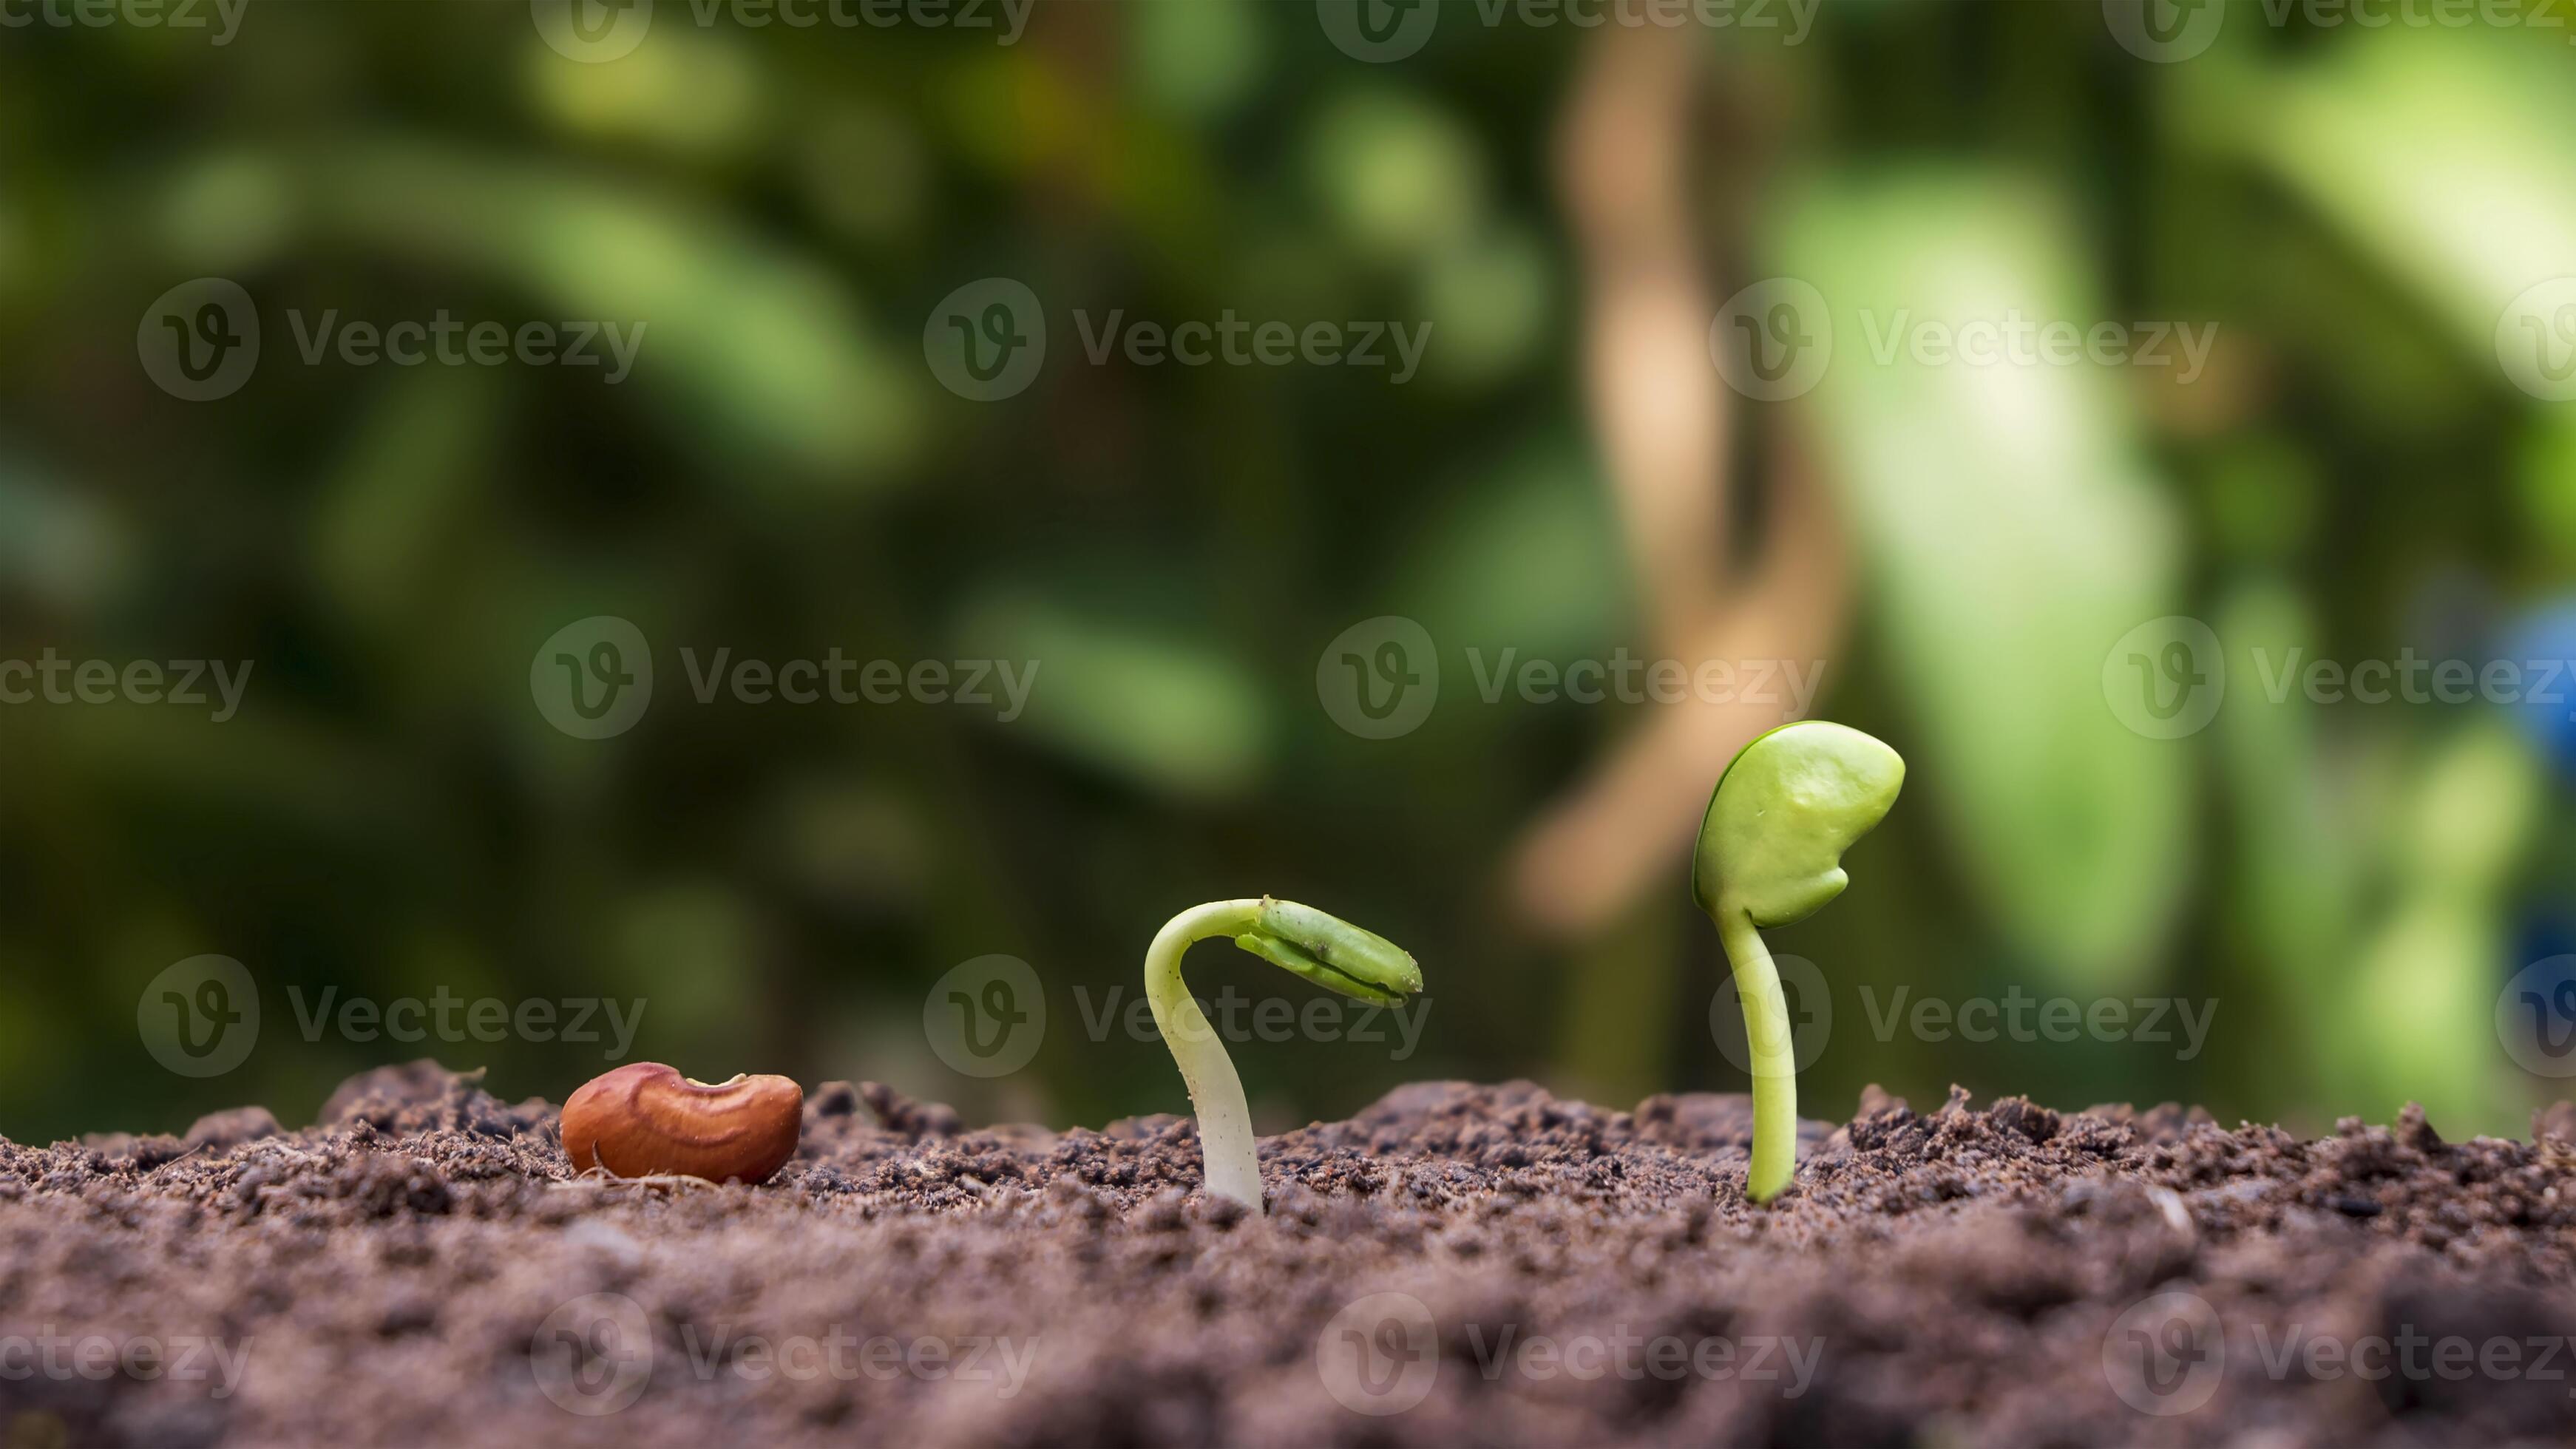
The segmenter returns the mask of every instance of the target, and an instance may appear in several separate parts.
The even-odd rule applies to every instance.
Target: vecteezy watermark
[[[1820,383],[1835,351],[1832,313],[1820,291],[1800,278],[1763,279],[1740,290],[1724,303],[1710,325],[1709,344],[1712,359],[1725,381],[1741,394],[1764,402],[1799,397]]]
[[[541,715],[561,732],[579,739],[601,739],[623,734],[642,718],[653,694],[653,665],[650,647],[639,628],[621,617],[601,615],[578,620],[556,631],[540,645],[530,663],[530,693]]]
[[[777,1380],[851,1382],[861,1378],[884,1383],[909,1378],[927,1382],[989,1386],[990,1397],[1005,1401],[1018,1396],[1038,1355],[1042,1338],[976,1335],[859,1336],[839,1324],[828,1325],[823,1334],[742,1334],[721,1323],[702,1334],[694,1324],[682,1324],[681,1336],[691,1374],[703,1382],[727,1375],[755,1385]]]
[[[248,1367],[255,1336],[158,1335],[91,1332],[67,1334],[48,1323],[36,1334],[13,1333],[0,1335],[0,1381],[18,1382],[32,1379],[101,1382],[120,1377],[130,1380],[211,1384],[205,1396],[218,1400],[230,1398],[237,1390]]]
[[[1106,366],[1116,356],[1132,366],[1346,366],[1386,370],[1393,385],[1408,383],[1418,369],[1434,325],[1428,319],[1409,329],[1403,322],[1251,320],[1224,308],[1216,319],[1186,319],[1175,322],[1133,319],[1120,307],[1100,316],[1081,308],[1072,313],[1084,356],[1093,366]],[[922,333],[925,358],[932,373],[948,390],[973,401],[999,401],[1024,391],[1037,377],[1046,356],[1048,329],[1043,307],[1034,291],[1015,279],[991,276],[959,287],[933,308]]]
[[[1499,704],[1507,688],[1525,703],[1548,704],[1560,701],[1586,705],[1605,703],[1676,705],[1694,699],[1710,704],[1743,703],[1779,705],[1784,719],[1803,715],[1813,703],[1827,666],[1825,660],[1704,660],[1694,663],[1637,656],[1621,646],[1608,659],[1518,660],[1517,648],[1503,647],[1489,661],[1478,646],[1464,650],[1480,698],[1487,704]]]
[[[2494,1014],[2496,1033],[2508,1056],[2524,1071],[2543,1078],[2576,1077],[2576,955],[2560,954],[2534,961],[2517,972],[2498,994]]]
[[[2151,739],[2173,739],[2197,733],[2214,718],[2224,696],[2227,672],[2224,652],[2215,634],[2203,620],[2174,614],[2147,621],[2124,633],[2105,655],[2100,675],[2104,696],[2115,717],[2134,732]]]
[[[1425,1026],[1432,998],[1417,994],[1390,1006],[1333,995],[1315,995],[1298,1002],[1282,997],[1253,998],[1238,992],[1229,982],[1212,997],[1194,995],[1209,1032],[1222,1041],[1239,1045],[1255,1041],[1276,1044],[1294,1040],[1397,1045],[1387,1059],[1400,1063],[1413,1055]],[[1088,987],[1076,987],[1073,994],[1086,1037],[1100,1043],[1119,1030],[1131,1041],[1160,1041],[1163,1035],[1152,1017],[1150,1002],[1142,995],[1130,996],[1124,986],[1113,986],[1096,999]]]
[[[720,692],[743,704],[893,704],[907,699],[917,703],[994,709],[997,723],[1015,722],[1027,706],[1041,661],[970,659],[903,662],[882,658],[863,660],[850,658],[835,648],[820,659],[802,658],[776,662],[732,656],[730,648],[718,648],[701,660],[694,649],[683,645],[679,655],[693,695],[699,704],[712,704]]]
[[[2149,997],[2077,999],[2069,997],[2037,997],[2010,985],[2002,997],[1912,997],[1912,989],[1901,985],[1888,994],[1883,1007],[1875,989],[1863,984],[1857,990],[1873,1036],[1882,1043],[1892,1041],[1900,1029],[1915,1040],[1940,1044],[1954,1039],[1978,1045],[1997,1041],[2071,1043],[2080,1041],[2170,1046],[2178,1062],[2194,1061],[2204,1047],[2219,1004],[2218,998]]]
[[[1047,343],[1045,310],[1033,290],[1015,279],[993,276],[963,285],[944,297],[925,323],[923,336],[924,356],[933,374],[949,390],[972,401],[996,401],[1017,395],[1032,383],[1043,365]]]
[[[726,1378],[757,1387],[777,1382],[917,1381],[975,1386],[1000,1401],[1019,1395],[1038,1356],[1040,1336],[859,1334],[838,1323],[825,1324],[821,1333],[744,1332],[739,1325],[721,1321],[703,1328],[694,1322],[680,1322],[677,1335],[685,1371],[702,1384]],[[591,1293],[569,1300],[550,1312],[529,1339],[531,1372],[542,1394],[564,1411],[589,1418],[615,1413],[633,1404],[651,1384],[658,1356],[652,1322],[640,1303],[621,1293]]]
[[[1023,33],[1036,0],[687,0],[685,16],[702,29],[726,22],[744,29],[835,30],[914,28],[990,35],[998,46],[1013,46]],[[547,45],[566,58],[586,63],[612,62],[632,52],[650,32],[656,0],[531,0],[532,20]]]
[[[609,1415],[630,1406],[650,1385],[655,1355],[651,1324],[640,1304],[620,1293],[591,1293],[567,1301],[550,1311],[530,1337],[529,1357],[534,1380],[545,1397],[566,1412],[587,1417]]]
[[[1026,961],[1004,954],[990,954],[966,960],[943,974],[923,997],[922,1019],[925,1037],[938,1059],[963,1075],[991,1079],[1017,1072],[1033,1060],[1046,1034],[1050,1015],[1041,978]],[[1427,1022],[1430,997],[1418,995],[1388,1006],[1334,995],[1316,995],[1299,1002],[1280,997],[1252,998],[1228,984],[1211,996],[1193,995],[1209,1032],[1226,1043],[1309,1041],[1394,1046],[1388,1060],[1402,1062],[1414,1055]],[[1078,985],[1072,992],[1079,1027],[1089,1042],[1102,1043],[1119,1034],[1134,1042],[1159,1042],[1164,1038],[1147,999],[1120,984],[1100,992]]]
[[[2134,56],[2161,64],[2191,59],[2210,49],[2233,10],[2252,14],[2274,29],[2286,28],[2295,18],[2307,28],[2329,31],[2346,26],[2362,29],[2463,29],[2481,25],[2501,29],[2570,30],[2571,0],[2258,0],[2102,0],[2106,26],[2114,39]]]
[[[513,1003],[496,997],[464,998],[439,985],[427,999],[406,996],[383,1001],[363,996],[340,997],[338,987],[327,987],[309,1001],[299,987],[286,989],[300,1033],[307,1043],[318,1042],[328,1029],[350,1042],[365,1044],[381,1039],[413,1045],[434,1037],[441,1042],[494,1044],[510,1040],[604,1046],[603,1060],[619,1061],[628,1054],[648,1002],[640,997],[628,1002],[598,997],[526,998]]]
[[[298,350],[306,366],[319,366],[328,352],[350,367],[370,367],[382,363],[413,368],[433,361],[442,366],[606,367],[603,384],[615,386],[630,376],[649,324],[641,319],[628,326],[613,320],[533,321],[515,325],[489,320],[467,322],[454,318],[442,307],[429,322],[402,320],[383,325],[365,321],[342,323],[337,309],[328,309],[310,323],[300,309],[287,312]]]
[[[2405,647],[2397,656],[2349,662],[2312,657],[2300,645],[2279,651],[2258,644],[2247,651],[2264,698],[2273,705],[2285,704],[2294,692],[2314,704],[2461,706],[2480,701],[2500,705],[2569,706],[2576,686],[2576,661],[2556,658],[2436,658]],[[2101,678],[2107,704],[2126,727],[2149,738],[2170,739],[2197,733],[2214,718],[2228,687],[2228,671],[2220,639],[2204,621],[2178,614],[2149,621],[2125,633],[2104,657]]]
[[[1363,1415],[1384,1416],[1405,1412],[1421,1403],[1435,1386],[1441,1361],[1437,1325],[1426,1305],[1412,1295],[1390,1292],[1367,1295],[1342,1307],[1317,1335],[1314,1351],[1317,1372],[1328,1393],[1346,1408]]]
[[[2130,323],[2032,319],[2011,307],[2000,316],[1959,319],[1920,318],[1904,307],[1886,316],[1866,307],[1858,313],[1870,358],[1880,366],[1892,365],[1901,352],[1918,366],[2021,367],[2090,365],[2174,370],[2176,382],[2188,385],[2202,376],[2219,324],[2152,321]]]
[[[1197,318],[1172,324],[1126,319],[1124,309],[1113,309],[1096,323],[1090,312],[1077,308],[1073,314],[1086,356],[1094,366],[1105,365],[1114,350],[1133,366],[1156,367],[1168,362],[1191,368],[1211,365],[1280,367],[1294,364],[1388,369],[1390,383],[1401,386],[1414,377],[1435,324],[1424,319],[1409,336],[1404,323],[1369,320],[1308,322],[1302,325],[1280,320],[1247,321],[1228,308],[1214,322]]]
[[[745,705],[889,705],[901,702],[993,709],[999,723],[1015,722],[1028,705],[1040,662],[976,659],[903,661],[853,658],[835,647],[820,658],[773,660],[736,657],[729,645],[704,653],[684,645],[678,655],[691,697],[702,707],[725,697]],[[641,719],[652,698],[655,674],[650,647],[638,626],[618,616],[593,616],[565,626],[541,644],[530,662],[530,693],[542,717],[565,733],[580,739],[608,738],[628,731]]]
[[[2322,1383],[2352,1378],[2378,1385],[2384,1398],[2410,1397],[2389,1390],[2406,1384],[2527,1381],[2562,1385],[2576,1378],[2576,1337],[2551,1334],[2471,1334],[2430,1332],[2402,1320],[2378,1333],[2315,1333],[2305,1322],[2252,1321],[2231,1330],[2206,1300],[2187,1290],[2167,1290],[2141,1300],[2122,1313],[2103,1337],[2102,1358],[2106,1378],[2123,1402],[2146,1414],[2171,1417],[2201,1409],[2215,1396],[2230,1362],[2252,1365],[2274,1383],[2300,1378]]]
[[[1865,307],[1857,313],[1867,358],[1878,367],[1890,367],[1902,358],[1919,367],[2131,367],[2173,370],[2176,382],[2187,385],[2200,379],[2215,341],[2217,323],[2091,321],[2034,318],[2013,307],[1993,316],[1925,317],[1906,307],[1887,314]],[[1712,360],[1730,386],[1755,400],[1778,401],[1803,395],[1823,380],[1835,354],[1835,325],[1822,293],[1802,279],[1783,277],[1756,282],[1731,297],[1712,321],[1709,343]]]
[[[2530,395],[2555,403],[2576,399],[2576,277],[2562,277],[2538,283],[2519,294],[2500,316],[2494,338],[2499,361],[2510,381]]]
[[[2083,1000],[2065,996],[2039,997],[2011,984],[2001,996],[1918,996],[1906,985],[1884,994],[1864,983],[1854,988],[1870,1034],[1880,1043],[1891,1042],[1901,1033],[1923,1043],[2077,1043],[2130,1044],[2171,1049],[2176,1062],[2191,1062],[2203,1052],[2218,1006],[2218,998],[2108,997]],[[1837,1014],[1834,992],[1815,962],[1793,954],[1779,954],[1774,962],[1790,1021],[1789,1051],[1793,1070],[1804,1072],[1819,1059],[1833,1034]],[[1738,1070],[1751,1074],[1753,1060],[1739,986],[1731,975],[1712,995],[1708,1013],[1710,1032],[1721,1051]]]
[[[2312,1333],[2303,1322],[2284,1324],[2256,1322],[2247,1334],[2264,1375],[2278,1382],[2296,1375],[2321,1382],[2351,1377],[2373,1383],[2483,1380],[2495,1382],[2518,1380],[2551,1383],[2566,1382],[2576,1365],[2576,1336],[2430,1334],[2407,1322],[2394,1325],[2390,1332],[2352,1336]]]
[[[313,317],[295,308],[286,314],[298,354],[306,366],[320,366],[329,356],[350,367],[501,366],[603,368],[606,385],[622,383],[633,370],[648,324],[582,320],[511,323],[459,320],[442,307],[430,320],[343,321],[337,308]],[[255,372],[261,353],[261,324],[255,302],[241,285],[224,278],[199,278],[170,289],[147,308],[138,326],[137,350],[146,374],[163,390],[185,401],[212,401],[236,393]]]
[[[333,1028],[346,1041],[365,1044],[381,1039],[413,1045],[433,1038],[445,1043],[520,1041],[604,1045],[603,1058],[614,1062],[627,1056],[647,1002],[584,997],[509,1001],[455,996],[442,984],[427,998],[342,997],[338,987],[327,987],[312,998],[291,984],[286,993],[302,1039],[316,1043]],[[258,1041],[262,1017],[258,986],[250,971],[234,958],[210,954],[187,958],[161,971],[138,995],[137,1030],[148,1053],[167,1070],[188,1077],[217,1077],[241,1065]]]
[[[1560,27],[1587,32],[1605,27],[1677,29],[1688,25],[1703,29],[1780,34],[1783,46],[1795,46],[1805,40],[1823,0],[1474,0],[1472,12],[1477,23],[1490,30],[1510,23],[1541,31]],[[1373,63],[1398,61],[1418,53],[1431,37],[1442,11],[1440,0],[1317,0],[1318,23],[1336,48],[1355,59]]]
[[[1783,721],[1805,715],[1821,689],[1825,660],[1685,660],[1639,656],[1621,646],[1606,658],[1523,658],[1515,645],[1489,651],[1471,644],[1462,651],[1478,697],[1486,705],[1500,705],[1507,695],[1532,705],[1675,705],[1693,700],[1714,704],[1743,703],[1778,707]],[[1350,733],[1368,740],[1408,735],[1426,721],[1439,698],[1441,669],[1437,648],[1427,629],[1411,618],[1389,615],[1363,620],[1341,631],[1319,654],[1316,669],[1317,695],[1328,716]]]
[[[212,401],[238,392],[256,368],[261,346],[260,325],[256,307],[246,290],[228,279],[208,277],[181,283],[162,294],[145,311],[137,329],[137,352],[144,370],[157,386],[183,401]]]
[[[1489,1382],[1617,1379],[1624,1382],[1703,1380],[1771,1384],[1782,1399],[1799,1398],[1811,1387],[1823,1358],[1825,1339],[1770,1335],[1728,1336],[1639,1333],[1614,1322],[1607,1333],[1525,1334],[1519,1324],[1468,1321],[1458,1330],[1479,1375]],[[1402,1292],[1381,1292],[1359,1298],[1340,1309],[1319,1331],[1313,1352],[1318,1375],[1332,1398],[1354,1412],[1375,1417],[1402,1413],[1422,1404],[1436,1385],[1442,1364],[1440,1326],[1422,1300]]]
[[[2221,1321],[2208,1302],[2192,1292],[2176,1290],[2156,1294],[2136,1302],[2119,1315],[2105,1335],[2100,1352],[2106,1380],[2123,1403],[2140,1412],[2162,1417],[2188,1413],[2203,1406],[2214,1396],[2223,1377],[2226,1346]]]
[[[223,1075],[240,1065],[255,1045],[260,1027],[260,1004],[255,982],[241,962],[218,954],[189,957],[162,970],[139,994],[137,1010],[138,1033],[149,1054],[164,1068],[181,1076],[203,1078]]]
[[[941,1062],[964,1075],[981,1078],[1001,1077],[1022,1069],[1034,1058],[1046,1031],[1048,1013],[1043,987],[1034,969],[1014,956],[991,954],[969,959],[944,973],[925,996],[923,1010],[924,1036]]]
[[[220,725],[237,714],[255,661],[135,660],[121,664],[103,659],[70,660],[62,657],[49,645],[38,659],[0,659],[0,705],[103,705],[113,703],[191,707],[215,706],[209,720]],[[215,687],[213,697],[205,692],[208,681]]]
[[[249,10],[249,0],[0,0],[0,29],[24,29],[37,26],[54,29],[128,27],[147,30],[164,29],[175,32],[211,31],[209,43],[219,48],[232,42]]]
[[[1363,620],[1346,628],[1325,646],[1318,658],[1316,677],[1318,697],[1327,714],[1345,730],[1363,739],[1386,739],[1410,734],[1428,718],[1441,690],[1438,651],[1428,631],[1417,620],[1389,614]]]

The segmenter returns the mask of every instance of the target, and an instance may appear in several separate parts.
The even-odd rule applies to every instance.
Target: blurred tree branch
[[[1691,135],[1705,49],[1690,34],[1643,27],[1606,32],[1591,48],[1562,128],[1558,167],[1585,270],[1587,389],[1654,648],[1695,673],[1702,661],[1820,661],[1843,637],[1849,612],[1850,554],[1837,516],[1801,450],[1784,429],[1771,446],[1769,529],[1740,588],[1728,580],[1732,416],[1727,392],[1706,350],[1706,327],[1714,312],[1702,249],[1692,228]],[[1693,697],[1658,710],[1579,783],[1540,813],[1517,846],[1509,871],[1513,897],[1535,925],[1565,937],[1585,937],[1607,928],[1682,856],[1716,775],[1746,740],[1784,721],[1777,704]]]

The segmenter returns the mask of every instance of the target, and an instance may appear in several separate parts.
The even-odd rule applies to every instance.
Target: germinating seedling
[[[1217,936],[1231,936],[1240,948],[1339,993],[1380,1005],[1396,1005],[1421,989],[1420,970],[1410,955],[1381,937],[1308,906],[1265,897],[1201,904],[1173,918],[1155,937],[1144,962],[1146,991],[1154,1020],[1183,1075],[1199,1121],[1206,1190],[1261,1211],[1262,1197],[1255,1142],[1243,1088],[1223,1045],[1182,982],[1182,958],[1191,943]]]
[[[1751,1050],[1755,1132],[1747,1190],[1754,1202],[1767,1202],[1788,1185],[1794,1168],[1797,1126],[1794,1054],[1788,1013],[1776,969],[1758,929],[1801,921],[1839,894],[1849,882],[1839,858],[1850,845],[1878,823],[1897,799],[1905,764],[1890,746],[1862,732],[1827,722],[1802,721],[1765,733],[1744,747],[1720,778],[1703,822],[1693,866],[1694,898],[1716,923],[1738,986]]]

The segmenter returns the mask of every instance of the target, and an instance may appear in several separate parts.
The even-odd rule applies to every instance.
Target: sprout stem
[[[1793,1173],[1797,1135],[1797,1102],[1794,1050],[1786,1002],[1772,956],[1748,915],[1729,911],[1719,923],[1722,944],[1732,966],[1748,1035],[1755,1130],[1747,1187],[1748,1196],[1756,1203],[1766,1203],[1788,1185]]]
[[[1191,943],[1217,936],[1240,936],[1253,928],[1261,902],[1257,899],[1238,899],[1200,905],[1173,917],[1155,937],[1145,958],[1144,973],[1151,1013],[1183,1076],[1199,1123],[1206,1190],[1261,1210],[1261,1190],[1256,1147],[1243,1087],[1226,1051],[1183,981],[1182,958]]]

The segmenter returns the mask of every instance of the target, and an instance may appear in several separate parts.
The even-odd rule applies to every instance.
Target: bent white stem
[[[1242,1084],[1218,1036],[1186,988],[1181,967],[1188,946],[1203,939],[1240,936],[1254,929],[1262,902],[1258,898],[1223,901],[1195,907],[1169,920],[1150,945],[1144,966],[1147,995],[1155,1023],[1183,1075],[1198,1120],[1206,1192],[1245,1204],[1257,1215],[1262,1212],[1262,1193],[1256,1145]]]

